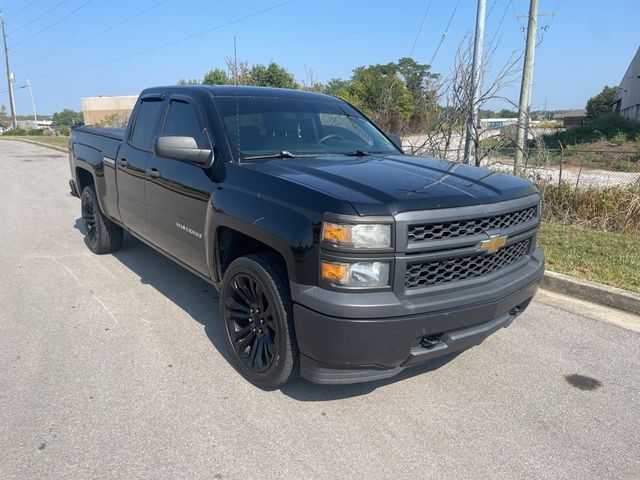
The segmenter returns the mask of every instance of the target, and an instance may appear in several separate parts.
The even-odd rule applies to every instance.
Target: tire
[[[96,254],[106,254],[116,251],[121,247],[123,238],[123,229],[111,221],[101,212],[95,191],[94,186],[86,186],[81,193],[81,210],[83,229],[85,236],[85,243],[92,252]]]
[[[226,340],[234,368],[250,382],[262,389],[269,390],[278,388],[286,383],[297,373],[299,357],[293,322],[292,305],[287,278],[276,257],[269,254],[256,254],[236,259],[226,270],[223,279],[220,294],[220,314],[224,327]]]

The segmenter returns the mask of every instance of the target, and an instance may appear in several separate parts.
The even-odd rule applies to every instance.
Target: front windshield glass
[[[286,152],[296,155],[325,154],[374,153],[398,153],[397,149],[372,124],[346,103],[336,99],[311,99],[260,97],[241,97],[217,97],[215,101],[222,118],[232,148],[244,157],[278,154]]]

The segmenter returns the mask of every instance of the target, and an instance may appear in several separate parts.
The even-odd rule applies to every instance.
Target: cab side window
[[[170,104],[165,124],[163,130],[164,135],[185,136],[194,137],[199,148],[206,149],[210,148],[209,141],[206,134],[199,121],[196,111],[192,105],[186,102],[176,100],[172,100]]]
[[[162,104],[161,99],[146,99],[141,102],[133,128],[130,141],[133,145],[141,149],[148,150],[152,150],[152,143],[156,133],[156,128],[158,117]]]

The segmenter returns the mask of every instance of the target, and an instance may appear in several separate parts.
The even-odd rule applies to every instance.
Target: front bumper
[[[316,383],[339,384],[363,382],[391,377],[408,367],[419,364],[440,356],[464,350],[480,343],[492,333],[509,325],[528,305],[535,293],[544,270],[544,258],[538,249],[527,264],[508,275],[493,281],[490,287],[484,289],[484,298],[470,297],[461,292],[450,297],[447,308],[429,308],[423,307],[420,313],[397,316],[389,315],[382,317],[371,318],[377,312],[389,313],[390,307],[377,309],[360,304],[370,315],[366,319],[356,314],[363,312],[358,306],[343,304],[343,310],[350,318],[333,315],[341,307],[333,302],[328,309],[316,310],[295,302],[293,311],[297,339],[301,354],[301,376]],[[296,291],[293,297],[304,297],[304,292]],[[405,312],[409,306],[405,303],[402,308],[395,310]]]

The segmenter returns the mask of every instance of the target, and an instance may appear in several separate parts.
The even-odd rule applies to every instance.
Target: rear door
[[[202,273],[208,275],[205,253],[205,221],[211,193],[215,184],[211,178],[207,169],[201,166],[163,157],[152,156],[147,166],[148,175],[146,186],[147,220],[149,234],[154,244],[181,261]],[[170,99],[164,122],[160,131],[162,135],[189,136],[195,138],[199,148],[212,149],[211,143],[204,120],[204,115],[190,98],[182,95],[172,95]]]
[[[136,233],[144,237],[148,237],[146,214],[145,183],[148,160],[152,157],[152,143],[158,131],[163,103],[161,97],[157,96],[142,97],[134,117],[134,122],[128,136],[123,142],[116,160],[116,178],[118,194],[118,208],[123,224]]]

